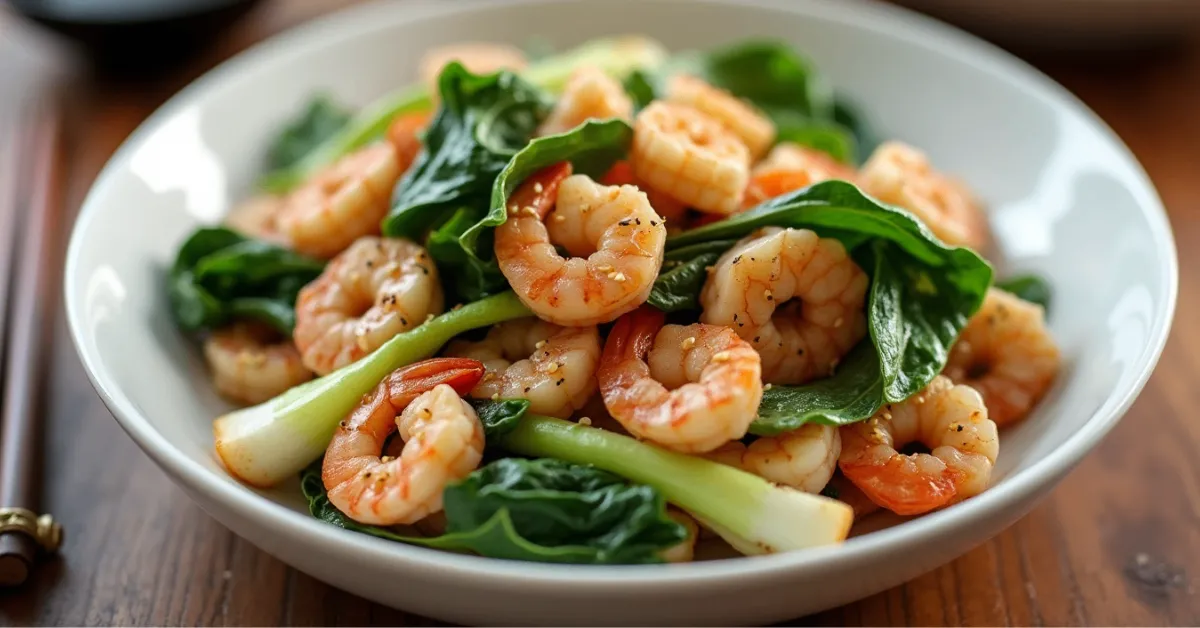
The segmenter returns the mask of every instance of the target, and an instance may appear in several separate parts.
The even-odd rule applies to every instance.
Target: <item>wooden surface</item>
[[[1169,209],[1178,243],[1182,275],[1175,329],[1156,373],[1121,425],[1038,508],[1001,535],[946,566],[895,589],[797,623],[888,625],[1200,625],[1200,419],[1200,329],[1193,325],[1200,296],[1200,104],[1200,43],[1156,55],[1081,65],[1058,60],[1038,61],[1040,66],[1086,101],[1125,139],[1148,170]],[[433,624],[426,620],[379,606],[301,575],[231,534],[199,509],[125,436],[90,387],[59,314],[55,324],[46,402],[45,506],[67,525],[64,558],[44,566],[26,589],[0,592],[0,625],[115,625]],[[267,5],[250,16],[223,42],[166,78],[139,85],[93,82],[82,86],[67,152],[69,156],[67,214],[75,212],[95,175],[121,141],[154,108],[205,69],[262,38],[343,2],[292,1]],[[0,53],[0,70],[15,57]]]

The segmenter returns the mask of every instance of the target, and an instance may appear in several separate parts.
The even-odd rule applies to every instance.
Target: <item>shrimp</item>
[[[653,211],[644,193],[631,186],[603,186],[582,175],[571,175],[571,164],[563,162],[545,168],[527,179],[509,199],[509,217],[495,232],[495,252],[501,271],[521,301],[540,318],[563,326],[587,326],[609,322],[641,305],[649,296],[663,259],[666,231],[661,218]],[[552,239],[574,257],[562,258],[552,243]]]
[[[595,373],[601,354],[600,336],[596,327],[561,327],[533,317],[498,324],[490,328],[485,339],[477,342],[455,341],[448,346],[443,355],[467,357],[480,360],[488,370],[482,380],[470,393],[477,398],[524,398],[530,401],[529,412],[566,419],[576,410],[583,407],[596,390]]]
[[[322,478],[331,504],[357,522],[374,525],[412,524],[442,509],[442,493],[446,485],[471,473],[481,461],[484,445],[483,427],[472,407],[459,397],[479,382],[484,370],[480,362],[464,359],[436,359],[419,362],[391,373],[338,425],[322,462]],[[398,457],[380,456],[388,437],[398,430],[404,445]]]
[[[929,228],[936,236],[947,244],[981,250],[988,244],[990,237],[986,217],[978,203],[962,184],[934,170],[924,153],[899,142],[887,142],[878,147],[862,168],[860,175],[861,185],[864,191],[884,202],[899,206],[911,212]]]
[[[628,161],[617,161],[601,179],[600,183],[608,186],[631,185],[635,186],[645,193],[652,208],[664,221],[679,222],[686,216],[687,206],[683,203],[644,184],[634,177],[632,168]]]
[[[672,519],[684,526],[687,535],[683,541],[662,551],[661,556],[665,562],[672,563],[692,562],[694,558],[695,548],[699,532],[699,526],[695,519],[680,509],[669,507],[666,514]]]
[[[233,402],[252,405],[265,401],[311,379],[314,374],[303,365],[299,354],[294,346],[273,329],[264,324],[250,321],[239,321],[215,331],[204,342],[204,354],[212,375],[215,387],[220,394]]]
[[[838,457],[841,450],[841,441],[837,427],[811,423],[794,430],[770,437],[761,437],[753,440],[748,447],[739,441],[731,441],[708,456],[715,461],[739,468],[773,482],[789,486],[810,493],[819,493],[828,483],[836,470]]]
[[[431,114],[427,112],[416,112],[397,116],[389,126],[386,136],[387,140],[395,149],[397,162],[402,173],[408,170],[418,156],[423,147],[421,135],[429,124]]]
[[[701,323],[729,326],[750,343],[762,357],[764,381],[776,384],[798,384],[831,374],[842,356],[866,335],[864,307],[868,279],[837,240],[819,237],[810,230],[766,227],[744,238],[717,260],[701,292]],[[801,300],[800,304],[786,303],[793,298]]]
[[[875,503],[899,515],[921,514],[971,497],[986,489],[999,452],[997,425],[988,418],[988,410],[978,392],[971,387],[953,384],[947,377],[938,375],[920,392],[901,403],[887,405],[868,420],[841,427],[842,445],[839,466],[843,474]],[[896,449],[916,441],[930,448],[931,453],[901,454]]]
[[[226,217],[224,223],[230,228],[246,236],[287,247],[290,246],[288,239],[279,229],[277,221],[280,211],[283,206],[283,199],[277,196],[267,195],[262,195],[250,199],[234,208]]]
[[[1045,325],[1043,308],[997,288],[990,288],[980,309],[969,321],[952,348],[944,372],[954,382],[971,386],[980,392],[994,422],[1001,427],[1023,419],[1053,383],[1061,364],[1060,352]]]
[[[760,358],[751,346],[727,328],[703,324],[663,326],[664,313],[649,307],[644,307],[619,319],[610,333],[603,352],[598,376],[601,392],[610,414],[633,435],[683,453],[706,453],[744,435],[756,415],[762,392]]]
[[[442,311],[444,298],[436,267],[425,249],[407,240],[364,236],[358,240],[328,264],[320,276],[300,291],[295,305],[296,321],[293,337],[307,367],[322,375],[354,362],[372,352],[393,336],[413,328]]]
[[[853,510],[856,522],[861,518],[878,511],[880,507],[872,501],[856,486],[852,483],[841,473],[834,473],[825,489],[831,489],[835,499],[849,505]]]
[[[854,169],[837,161],[826,153],[789,142],[783,142],[773,148],[766,158],[753,168],[743,201],[744,208],[748,209],[768,199],[824,181],[833,179],[855,182],[857,175]]]
[[[277,217],[278,228],[289,240],[296,251],[317,258],[328,259],[344,250],[358,238],[379,233],[380,223],[388,211],[392,191],[402,172],[396,149],[390,142],[382,141],[368,146],[342,158],[319,173],[288,196]]]
[[[748,149],[751,159],[756,159],[765,153],[774,142],[776,135],[775,125],[763,112],[725,90],[713,86],[694,76],[680,74],[671,78],[666,88],[666,101],[690,107],[714,119],[740,139]]]
[[[559,134],[575,128],[589,119],[604,119],[617,118],[627,120],[631,119],[633,114],[633,104],[620,83],[597,67],[591,66],[584,66],[575,70],[567,81],[561,96],[550,113],[537,130],[539,136]]]
[[[430,87],[431,93],[435,95],[439,94],[438,80],[443,69],[452,62],[458,62],[468,71],[475,75],[490,74],[503,70],[518,72],[525,69],[528,64],[525,54],[518,48],[505,44],[481,42],[466,42],[429,49],[422,57],[419,63],[419,72],[423,82]]]
[[[635,176],[651,187],[703,212],[727,215],[735,213],[741,208],[743,196],[749,176],[750,154],[743,141],[711,117],[689,106],[659,101],[655,101],[639,112],[634,121],[634,136],[630,152],[630,160]]]

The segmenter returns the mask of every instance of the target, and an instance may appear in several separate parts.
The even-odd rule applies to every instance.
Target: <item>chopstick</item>
[[[4,349],[4,395],[0,431],[0,586],[17,586],[27,581],[39,551],[54,554],[62,543],[62,527],[49,515],[36,515],[39,463],[43,420],[39,413],[39,385],[44,379],[48,321],[53,320],[57,281],[57,239],[60,228],[60,114],[56,91],[51,102],[33,102],[31,131],[25,143],[11,137],[0,140],[7,146],[5,162],[0,163],[5,184],[0,187],[0,228],[3,248],[20,250],[16,263],[6,254],[0,261],[0,296],[9,308]],[[21,155],[33,155],[32,172],[22,178]],[[15,184],[23,180],[31,182],[26,195],[18,198]],[[28,124],[20,114],[8,127],[21,130]],[[12,239],[23,221],[22,237],[14,246]]]

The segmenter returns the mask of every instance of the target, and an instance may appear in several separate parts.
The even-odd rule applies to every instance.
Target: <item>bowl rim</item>
[[[749,5],[854,25],[861,29],[882,31],[911,45],[953,52],[966,62],[1005,76],[1025,90],[1075,114],[1112,145],[1130,177],[1128,182],[1158,247],[1159,274],[1154,279],[1167,281],[1162,306],[1155,312],[1146,343],[1130,368],[1137,372],[1124,390],[1115,389],[1079,430],[1047,456],[969,501],[835,545],[772,555],[674,565],[568,565],[501,560],[457,554],[391,542],[342,530],[278,503],[246,487],[215,476],[212,470],[184,455],[150,424],[106,371],[101,358],[90,350],[80,287],[77,281],[85,234],[100,212],[100,198],[143,140],[210,87],[246,69],[310,49],[320,49],[371,29],[394,28],[432,16],[453,15],[489,6],[492,0],[461,0],[455,3],[439,3],[435,0],[410,0],[400,5],[378,0],[334,12],[267,38],[206,72],[163,103],[124,140],[98,175],[83,202],[71,234],[64,269],[64,296],[70,335],[92,385],[127,434],[172,477],[242,517],[286,537],[304,538],[350,559],[368,563],[381,560],[457,579],[483,582],[499,575],[509,585],[564,584],[600,587],[596,593],[638,590],[651,583],[659,590],[739,577],[748,583],[790,572],[864,562],[933,540],[956,529],[977,524],[1017,506],[1064,476],[1114,427],[1144,387],[1163,350],[1175,314],[1178,286],[1178,264],[1174,238],[1162,203],[1145,170],[1114,131],[1074,95],[1034,67],[994,45],[941,22],[904,8],[871,0],[664,0],[730,7]],[[531,9],[540,5],[587,2],[591,0],[511,0],[504,4]]]

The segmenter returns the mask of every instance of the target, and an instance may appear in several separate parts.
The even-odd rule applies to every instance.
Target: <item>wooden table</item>
[[[1076,65],[1056,59],[1038,63],[1093,107],[1127,141],[1149,172],[1169,209],[1178,242],[1182,273],[1176,329],[1153,378],[1120,426],[1039,507],[1004,533],[944,567],[885,593],[799,622],[840,624],[995,625],[1200,625],[1200,429],[1200,330],[1192,327],[1200,295],[1200,150],[1200,44],[1154,56]],[[60,315],[55,327],[51,377],[46,384],[49,438],[45,468],[45,506],[66,524],[67,538],[62,560],[45,565],[25,589],[0,592],[0,625],[131,625],[422,624],[430,621],[371,603],[302,575],[231,534],[192,503],[120,430],[88,383]],[[262,38],[343,3],[326,0],[269,3],[248,18],[223,43],[165,79],[138,86],[95,83],[85,87],[70,141],[68,211],[75,212],[98,170],[126,135],[165,99],[209,67]]]

